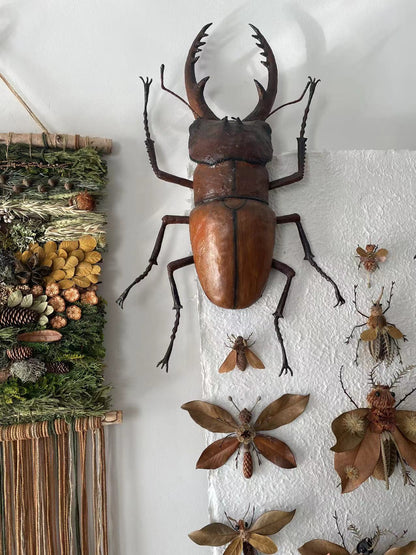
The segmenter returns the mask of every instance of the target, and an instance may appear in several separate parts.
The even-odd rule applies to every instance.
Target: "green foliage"
[[[8,242],[8,247],[13,251],[20,251],[22,252],[27,249],[28,245],[40,241],[44,233],[46,226],[38,221],[38,222],[30,221],[32,220],[22,222],[17,220],[12,223],[9,227]]]

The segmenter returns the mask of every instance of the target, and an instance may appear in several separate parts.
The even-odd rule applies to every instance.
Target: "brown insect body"
[[[356,409],[342,414],[332,422],[332,430],[337,439],[337,443],[332,449],[335,453],[334,461],[336,470],[341,477],[342,493],[353,491],[371,476],[379,480],[384,480],[388,490],[389,478],[399,462],[405,484],[412,483],[406,469],[406,463],[412,468],[416,470],[416,412],[397,410],[402,401],[411,394],[407,395],[397,404],[392,389],[392,385],[382,385],[373,383],[373,387],[367,397],[368,408],[359,408],[354,401]],[[402,374],[397,374],[395,382],[399,380]]]
[[[236,337],[233,335],[228,338],[230,343],[230,347],[232,350],[226,358],[220,368],[218,373],[224,373],[232,371],[236,367],[241,371],[245,371],[249,363],[253,368],[264,369],[264,364],[253,352],[250,348],[254,343],[248,344],[248,338],[246,339],[241,336]]]
[[[380,362],[384,361],[387,365],[391,364],[397,355],[402,363],[398,340],[402,339],[406,342],[406,339],[402,332],[394,325],[388,322],[384,315],[390,307],[393,290],[394,282],[392,282],[389,298],[387,302],[387,308],[383,310],[383,306],[381,300],[384,292],[384,288],[382,288],[380,296],[373,304],[370,310],[370,315],[366,315],[357,308],[356,292],[357,286],[354,287],[354,304],[358,313],[367,319],[365,323],[354,326],[350,334],[346,339],[346,343],[350,342],[356,329],[367,324],[367,329],[362,332],[357,343],[355,362],[358,366],[358,352],[361,341],[367,343],[370,354],[376,362]]]
[[[373,244],[367,244],[364,250],[361,246],[357,247],[356,251],[360,260],[359,267],[363,265],[366,270],[368,274],[368,287],[372,286],[371,285],[370,280],[370,274],[375,272],[379,267],[379,263],[385,261],[389,252],[385,249],[378,249],[378,246]]]
[[[266,407],[253,424],[252,422],[252,412],[247,409],[239,410],[239,424],[229,412],[216,405],[200,401],[194,401],[187,403],[182,406],[199,425],[212,432],[221,432],[229,434],[224,438],[215,441],[204,450],[197,463],[196,468],[215,469],[221,467],[238,450],[237,457],[242,447],[244,451],[243,460],[243,474],[245,478],[251,478],[253,471],[252,450],[266,458],[271,462],[282,468],[296,468],[295,458],[289,447],[281,441],[271,436],[265,435],[258,432],[271,430],[289,423],[300,415],[304,410],[307,404],[309,396],[286,394]]]
[[[300,101],[309,90],[309,95],[298,140],[298,170],[288,176],[271,181],[266,166],[273,156],[270,126],[264,121],[283,105],[273,110],[277,89],[278,75],[274,54],[263,35],[253,25],[254,36],[265,58],[262,62],[268,70],[267,89],[255,80],[259,95],[258,104],[246,118],[218,118],[208,106],[204,97],[204,90],[208,77],[196,81],[195,67],[209,24],[201,29],[190,48],[185,65],[185,80],[188,102],[165,87],[163,81],[163,65],[161,70],[162,88],[183,101],[193,112],[195,119],[189,129],[189,156],[197,164],[192,181],[159,170],[153,141],[148,127],[147,104],[151,80],[144,81],[145,91],[144,119],[147,148],[151,165],[157,177],[193,189],[195,206],[189,216],[165,216],[147,268],[117,300],[121,307],[131,287],[146,277],[157,261],[167,224],[188,224],[193,255],[170,263],[168,269],[176,315],[169,346],[164,357],[159,364],[167,368],[179,323],[181,304],[172,272],[194,263],[203,291],[215,305],[230,309],[243,309],[255,303],[262,294],[272,268],[286,275],[286,284],[274,315],[275,330],[281,347],[283,360],[281,373],[291,372],[279,326],[295,270],[273,258],[276,224],[295,223],[305,252],[305,258],[334,288],[338,305],[344,302],[336,284],[315,262],[298,213],[278,218],[268,203],[269,190],[299,181],[303,178],[306,149],[305,127],[310,106],[318,81],[310,78],[300,98],[290,104]]]

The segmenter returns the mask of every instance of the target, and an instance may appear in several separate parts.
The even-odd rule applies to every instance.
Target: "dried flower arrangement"
[[[389,480],[397,465],[400,465],[405,485],[413,483],[405,464],[416,470],[416,411],[402,410],[396,410],[416,389],[415,387],[403,397],[400,401],[396,401],[393,389],[407,372],[411,371],[415,366],[409,366],[396,374],[390,384],[384,385],[375,381],[374,376],[375,367],[370,374],[371,389],[367,397],[368,408],[360,408],[347,391],[342,380],[342,367],[340,373],[340,380],[342,389],[356,408],[342,414],[333,421],[332,430],[338,442],[331,448],[335,453],[334,461],[335,469],[341,479],[342,494],[353,491],[371,476],[379,480],[384,480],[388,490]]]

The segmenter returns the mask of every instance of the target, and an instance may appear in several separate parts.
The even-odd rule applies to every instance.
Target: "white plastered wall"
[[[110,251],[106,261],[104,293],[109,302],[109,321],[106,330],[108,377],[115,385],[114,406],[125,410],[125,424],[109,431],[109,461],[111,553],[117,555],[210,553],[210,548],[198,548],[187,539],[186,533],[207,523],[207,475],[192,468],[204,444],[203,433],[178,406],[201,395],[200,335],[197,314],[197,286],[192,268],[177,274],[184,309],[169,376],[154,367],[166,348],[173,317],[165,267],[168,261],[190,254],[186,226],[168,230],[159,263],[142,287],[133,292],[123,314],[113,302],[125,285],[145,267],[163,214],[183,214],[192,208],[187,190],[156,180],[147,163],[141,123],[142,98],[138,75],[155,77],[150,103],[151,129],[158,143],[160,166],[181,176],[187,173],[187,128],[192,119],[185,107],[158,89],[159,63],[165,63],[167,84],[183,94],[183,65],[190,42],[205,22],[215,22],[199,64],[198,76],[212,75],[206,91],[211,106],[222,115],[246,115],[257,100],[253,77],[264,82],[265,73],[247,23],[257,24],[274,49],[280,69],[279,101],[296,99],[310,73],[321,78],[307,130],[309,151],[349,149],[416,149],[415,119],[416,107],[414,62],[416,6],[411,0],[316,0],[208,1],[66,0],[0,1],[0,67],[53,131],[108,136],[116,143],[110,162]],[[388,496],[379,488],[375,503],[372,488],[357,496],[340,499],[327,454],[330,436],[319,446],[301,431],[322,408],[326,423],[349,406],[336,384],[338,365],[351,363],[351,351],[341,343],[345,332],[355,321],[351,307],[333,311],[331,290],[304,261],[295,230],[289,227],[278,235],[284,240],[276,249],[276,257],[294,266],[297,272],[283,328],[297,378],[276,381],[276,395],[266,391],[265,402],[285,391],[316,389],[306,361],[325,372],[332,395],[315,397],[304,417],[283,431],[301,463],[295,478],[286,478],[274,501],[281,507],[300,507],[300,516],[282,536],[281,553],[295,553],[295,547],[315,531],[335,539],[331,512],[336,508],[364,529],[377,521],[384,526],[397,516],[402,489],[397,482]],[[307,180],[272,195],[279,213],[300,211],[318,260],[336,276],[346,269],[340,284],[350,302],[355,273],[352,255],[357,241],[376,240],[391,248],[393,255],[382,274],[387,281],[401,274],[392,312],[411,340],[403,354],[414,361],[414,324],[412,246],[414,227],[410,206],[412,183],[407,181],[407,194],[393,202],[389,191],[368,190],[357,165],[353,175],[327,174],[318,161],[329,159],[312,153]],[[291,107],[271,120],[275,153],[293,151],[302,108]],[[0,88],[0,119],[3,131],[38,131],[8,91]],[[312,490],[304,477],[321,461],[328,477],[323,494],[315,498],[317,512],[312,511]],[[336,207],[349,206],[334,226],[319,226],[323,214],[312,209],[317,199]],[[257,348],[266,361],[272,353],[278,365],[278,345],[256,328]],[[236,480],[235,495],[227,504],[229,512],[243,511],[259,484],[246,496]],[[247,403],[259,394],[253,373],[229,379],[244,378]],[[265,292],[271,308],[283,282],[274,276]],[[411,158],[403,155],[402,162],[389,168],[404,187],[404,168]],[[261,469],[273,476],[284,474],[267,463]],[[311,323],[320,330],[320,342],[312,342]],[[219,339],[215,365],[226,355]],[[356,220],[354,229],[346,218],[349,209]],[[357,397],[363,394],[359,385],[351,387]],[[269,377],[279,368],[272,366],[264,372]],[[318,299],[308,299],[310,291],[319,293]],[[340,188],[349,178],[352,189]],[[369,211],[358,219],[363,204]],[[220,506],[211,512],[220,517]]]

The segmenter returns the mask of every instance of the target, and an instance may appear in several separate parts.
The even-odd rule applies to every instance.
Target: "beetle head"
[[[388,385],[376,385],[370,392],[367,397],[370,408],[375,408],[381,410],[388,408],[393,408],[395,405],[395,398]]]

